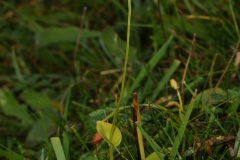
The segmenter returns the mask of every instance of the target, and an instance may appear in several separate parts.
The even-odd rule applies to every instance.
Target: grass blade
[[[147,73],[152,70],[163,56],[165,54],[166,50],[170,43],[172,39],[172,35],[168,40],[161,48],[157,53],[153,55],[153,56],[150,60],[146,65],[146,66],[143,67],[137,77],[134,81],[134,82],[130,88],[128,92],[129,95],[133,93],[133,92],[140,83],[142,79],[146,76],[147,76]]]
[[[136,124],[140,130],[142,134],[146,139],[153,149],[158,156],[161,160],[165,160],[164,159],[160,153],[157,149],[153,142],[151,141],[153,141],[144,130],[138,122]]]
[[[70,144],[70,139],[69,135],[65,132],[63,132],[63,149],[67,160],[68,158],[69,160],[69,150],[70,146],[69,148]]]
[[[74,127],[71,128],[71,129],[74,133],[83,146],[89,153],[90,151],[90,150],[87,146],[82,138],[78,133]]]
[[[42,149],[41,154],[39,158],[39,160],[44,160],[44,149]]]
[[[175,60],[174,62],[163,78],[160,83],[154,91],[152,97],[151,95],[151,100],[155,100],[158,94],[162,89],[164,86],[164,85],[168,83],[170,78],[175,71],[177,69],[181,62],[179,60]]]
[[[16,154],[13,152],[0,149],[0,156],[3,157],[8,158],[6,159],[17,160],[21,160],[24,158],[20,155]]]
[[[57,158],[57,160],[66,160],[62,146],[61,142],[59,138],[60,137],[52,137],[51,140],[52,145],[56,156]]]
[[[71,86],[68,90],[68,94],[66,104],[63,115],[63,120],[62,118],[63,124],[64,125],[66,125],[68,114],[69,104],[71,93]]]
[[[170,160],[175,158],[176,154],[178,153],[178,149],[180,145],[180,143],[183,137],[187,124],[191,114],[193,108],[195,103],[197,91],[196,89],[195,92],[189,105],[188,105],[186,113],[184,117],[181,125],[178,131],[178,135],[175,138],[173,146],[172,151],[169,156],[169,158]]]
[[[11,52],[13,64],[16,74],[16,78],[17,76],[18,81],[23,82],[24,81],[23,76],[20,70],[19,66],[17,62],[16,54],[14,49],[13,47]]]

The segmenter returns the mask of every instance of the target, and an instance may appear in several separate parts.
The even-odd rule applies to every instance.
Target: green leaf
[[[9,91],[5,91],[0,89],[0,106],[3,110],[4,113],[9,116],[13,116],[23,121],[23,123],[27,124],[31,124],[33,121],[29,114],[28,115],[27,109],[25,105],[20,105],[16,100],[13,94]]]
[[[157,154],[158,153],[154,152],[150,154],[145,160],[161,160]],[[166,156],[162,154],[162,157],[164,157]]]
[[[50,28],[44,29],[37,34],[37,37],[36,42],[38,45],[38,47],[42,47],[51,44],[61,42],[76,42],[79,30],[80,29],[76,27],[66,28],[62,28],[52,27],[54,28]],[[86,29],[83,29],[81,35],[81,39],[92,38],[100,36],[100,32]]]
[[[27,90],[21,94],[21,97],[32,107],[36,109],[38,108],[39,109],[52,109],[56,108],[52,102],[47,96],[48,95],[42,94],[44,93],[39,93],[33,90]]]
[[[39,112],[39,116],[42,118],[37,119],[37,120],[33,125],[30,131],[28,132],[27,139],[30,142],[34,142],[38,143],[42,142],[47,139],[49,138],[47,134],[47,131],[51,130],[53,126],[53,123],[49,117],[44,114],[41,113],[43,112]]]
[[[208,100],[209,97],[211,97],[208,103],[211,104],[215,104],[220,102],[220,100],[212,98],[213,88],[209,88],[211,89],[207,89],[197,95],[196,100],[199,101],[201,100],[203,104],[204,103],[205,104]],[[221,88],[216,88],[215,92],[213,93],[224,96],[226,95],[226,92]]]
[[[99,133],[103,138],[106,142],[114,146],[115,147],[119,145],[122,139],[122,135],[120,131],[116,126],[114,129],[114,130],[112,141],[110,141],[110,136],[112,125],[112,124],[104,122],[105,121],[97,121],[97,130]]]

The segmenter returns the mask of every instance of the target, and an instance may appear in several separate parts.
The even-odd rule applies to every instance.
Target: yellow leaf
[[[119,145],[122,139],[122,136],[120,130],[116,127],[114,128],[113,137],[112,135],[112,140],[110,140],[110,136],[111,132],[112,124],[104,122],[105,121],[97,121],[97,130],[99,133],[103,138],[106,142],[114,146],[115,147]]]

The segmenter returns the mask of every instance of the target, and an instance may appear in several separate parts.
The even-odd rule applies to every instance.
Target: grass
[[[0,1],[1,7],[0,26],[1,30],[0,37],[0,116],[1,131],[0,136],[0,159],[62,159],[110,159],[109,144],[115,159],[137,159],[141,155],[145,155],[146,159],[235,159],[240,156],[239,143],[240,139],[239,98],[239,57],[237,45],[239,41],[239,4],[236,0],[224,1],[211,1],[203,2],[198,0],[192,1],[132,1],[131,14],[131,32],[127,34],[128,20],[128,2],[98,0],[93,2],[85,0],[79,2],[65,0],[47,2],[41,1],[22,2],[8,1]],[[93,144],[92,140],[96,132],[96,122],[104,121],[112,124],[114,119],[114,125],[121,131],[121,143],[114,146],[103,140]],[[142,121],[135,121],[131,112],[132,98],[132,92],[136,92]],[[179,84],[179,90],[183,106],[183,111],[179,110],[179,96],[169,83],[170,79],[175,79]],[[135,129],[142,133],[143,140],[137,140]],[[129,36],[129,54],[127,59],[125,54]],[[143,143],[144,149],[144,154],[139,149],[139,143]],[[84,7],[88,7],[82,23]],[[111,132],[106,130],[103,136],[108,137]],[[54,150],[60,152],[56,157]],[[192,41],[196,33],[196,42]],[[118,114],[114,111],[117,105]],[[76,51],[76,41],[79,45]],[[81,34],[79,39],[79,29]]]

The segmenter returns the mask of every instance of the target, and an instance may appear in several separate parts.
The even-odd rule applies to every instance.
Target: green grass
[[[134,128],[135,124],[142,132],[145,155],[161,159],[230,159],[232,153],[236,152],[233,159],[240,156],[239,142],[240,138],[239,129],[240,123],[238,107],[240,103],[239,63],[235,55],[222,79],[220,78],[229,62],[239,39],[240,5],[237,0],[222,1],[209,1],[203,2],[199,0],[191,1],[148,1],[132,0],[130,34],[127,36],[128,18],[128,6],[127,1],[108,1],[100,0],[92,1],[82,0],[82,2],[65,0],[57,1],[13,1],[2,0],[0,4],[0,85],[0,122],[1,126],[0,139],[0,159],[57,159],[59,155],[68,159],[109,159],[109,144],[103,140],[98,144],[97,151],[92,139],[96,132],[96,122],[101,120],[112,124],[115,115],[114,124],[120,129],[122,136],[121,144],[112,149],[114,159],[138,159],[139,151]],[[185,85],[182,92],[184,112],[180,112],[175,104],[179,103],[177,93],[170,85],[169,81],[172,77],[180,84],[186,69]],[[141,116],[142,125],[133,123],[131,108],[132,100],[131,96],[133,92],[137,92]],[[75,58],[74,53],[84,7],[87,7],[77,53]],[[51,142],[51,137],[59,137],[61,143],[61,149],[55,150]],[[196,34],[195,48],[187,68],[186,67],[194,34]],[[126,57],[126,43],[130,35],[128,59]],[[194,89],[199,90],[196,99],[192,98]],[[220,83],[213,95],[212,91],[220,79]],[[174,102],[173,106],[167,108],[168,102]],[[118,115],[114,110],[118,106]],[[123,68],[126,59],[128,64]],[[56,150],[60,154],[55,155]]]

